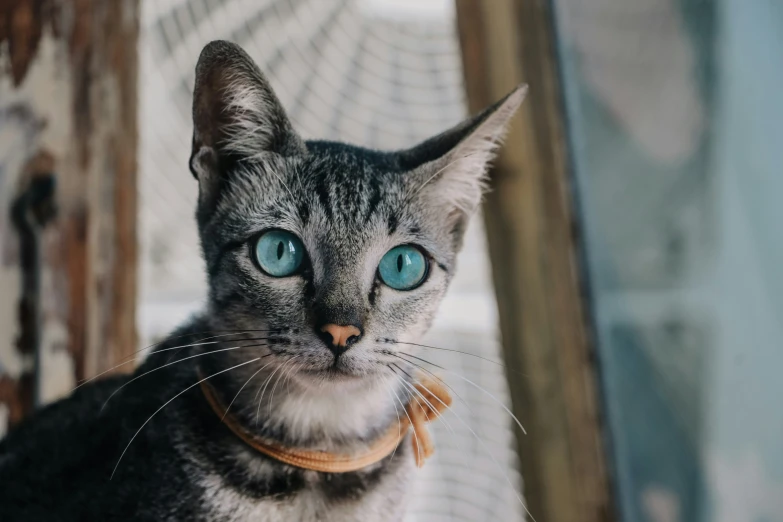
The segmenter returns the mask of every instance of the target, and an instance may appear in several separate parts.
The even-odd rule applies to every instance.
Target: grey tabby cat
[[[193,110],[194,130],[190,169],[200,185],[196,215],[210,287],[206,308],[154,350],[133,375],[98,380],[81,387],[69,397],[43,409],[0,441],[0,521],[156,520],[241,521],[401,521],[415,464],[408,439],[380,461],[354,472],[330,473],[301,469],[260,453],[229,429],[205,398],[203,380],[245,431],[288,448],[315,449],[341,454],[359,454],[397,423],[403,404],[411,398],[412,367],[405,355],[428,328],[452,277],[466,224],[480,202],[488,164],[525,92],[520,87],[486,111],[407,151],[383,152],[325,141],[304,141],[297,135],[273,91],[253,61],[235,44],[220,41],[207,44],[198,60]]]

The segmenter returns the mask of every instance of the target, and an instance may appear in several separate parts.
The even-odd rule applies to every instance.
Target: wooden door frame
[[[580,234],[573,208],[572,183],[552,7],[549,0],[457,0],[457,17],[469,109],[475,112],[495,101],[521,83],[529,83],[529,92],[491,173],[491,190],[483,205],[505,359],[514,413],[521,419],[529,434],[518,434],[518,451],[527,507],[536,520],[550,522],[596,522],[614,519],[599,401],[597,370],[580,264]]]
[[[1,0],[0,13],[0,134],[5,142],[0,149],[0,434],[30,413],[38,396],[41,404],[69,393],[76,383],[113,366],[137,349],[135,316],[137,271],[137,91],[139,19],[139,0]],[[10,216],[14,202],[44,178],[52,194],[46,206],[53,211],[45,224],[31,222],[37,244],[32,251]],[[30,259],[37,266],[33,280],[24,276],[31,268]]]

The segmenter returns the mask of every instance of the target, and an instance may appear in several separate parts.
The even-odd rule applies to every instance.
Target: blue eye
[[[266,274],[276,277],[283,277],[292,275],[301,267],[304,256],[304,247],[300,239],[291,233],[281,230],[270,230],[259,237],[255,245],[255,254],[258,265]]]
[[[393,248],[384,255],[380,262],[378,270],[381,280],[391,288],[399,290],[410,290],[421,284],[426,277],[428,269],[427,259],[418,248],[410,245],[403,245]]]

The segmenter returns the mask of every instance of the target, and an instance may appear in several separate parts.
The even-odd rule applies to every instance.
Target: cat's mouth
[[[340,358],[336,358],[330,365],[319,368],[309,368],[301,371],[304,375],[322,382],[324,381],[335,382],[356,381],[366,377],[366,372],[358,371],[354,366]]]

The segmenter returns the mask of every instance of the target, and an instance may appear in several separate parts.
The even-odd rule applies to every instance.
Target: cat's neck
[[[261,403],[264,419],[264,426],[272,433],[284,433],[286,438],[299,445],[307,445],[331,451],[345,451],[357,446],[366,445],[388,431],[390,425],[398,421],[396,411],[403,411],[402,406],[392,402],[393,393],[400,396],[400,391],[390,387],[395,383],[377,379],[362,384],[311,387],[298,382],[292,382],[276,397],[272,397],[272,408],[266,403]]]
[[[284,374],[285,368],[271,366],[265,369],[260,363],[256,368],[250,364],[242,376],[227,374],[210,381],[222,404],[230,404],[230,411],[247,432],[283,445],[304,449],[314,449],[344,453],[360,450],[384,434],[405,415],[403,406],[407,400],[404,384],[390,374],[344,382],[310,382],[309,377]]]
[[[192,359],[201,375],[208,378],[219,399],[248,432],[281,444],[294,447],[339,452],[351,452],[365,447],[384,434],[405,415],[404,404],[408,401],[407,384],[390,371],[358,379],[334,381],[296,374],[289,365],[275,362],[264,345],[251,340],[262,335],[244,334],[249,340],[241,341],[238,336],[231,334],[221,336],[221,332],[231,331],[233,325],[222,325],[204,316],[196,316],[190,323],[174,333],[170,341],[165,344],[175,346],[194,342],[190,349],[197,353],[213,352],[213,355],[197,356]],[[247,365],[241,364],[254,359],[259,359]],[[241,345],[245,346],[237,351],[232,348]],[[230,371],[222,372],[236,366],[240,366]]]

